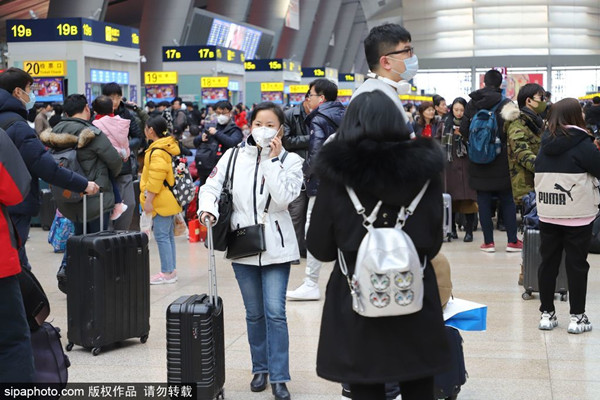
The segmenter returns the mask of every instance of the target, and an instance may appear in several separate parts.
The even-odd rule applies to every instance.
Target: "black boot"
[[[291,396],[289,392],[285,383],[274,383],[276,384],[271,384],[272,390],[273,395],[275,396],[275,400],[290,400]]]
[[[258,373],[260,374],[255,374],[250,384],[251,390],[253,392],[260,392],[265,390],[267,385],[267,380],[268,374],[266,373]]]

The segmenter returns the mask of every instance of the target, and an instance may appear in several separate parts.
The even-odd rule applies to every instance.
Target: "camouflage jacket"
[[[537,134],[533,130],[536,126],[533,117],[520,110],[514,105],[502,108],[502,115],[505,120],[504,128],[507,136],[507,147],[509,167],[513,196],[515,203],[520,204],[522,197],[534,189],[535,160],[541,145],[541,129]]]

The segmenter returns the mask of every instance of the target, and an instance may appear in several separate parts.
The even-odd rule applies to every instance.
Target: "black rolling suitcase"
[[[524,233],[523,244],[523,282],[524,292],[521,297],[526,301],[532,298],[532,292],[539,292],[538,272],[541,262],[540,246],[541,244],[540,231],[536,229],[526,229]],[[563,253],[561,264],[559,268],[559,272],[556,283],[555,293],[560,294],[560,300],[567,301],[568,285],[565,264],[565,254]]]
[[[147,341],[149,330],[150,304],[148,236],[142,232],[110,231],[86,234],[86,225],[84,217],[84,234],[70,237],[67,243],[67,283],[68,343],[66,348],[69,352],[74,344],[92,349],[92,354],[97,355],[104,346],[138,336],[143,344]],[[84,196],[84,216],[87,215],[87,202]],[[102,226],[102,209],[100,225]],[[102,194],[99,201],[102,205]]]
[[[453,400],[457,398],[463,384],[465,384],[468,376],[466,369],[463,348],[463,340],[458,330],[449,326],[445,326],[445,328],[451,355],[451,363],[452,367],[449,371],[439,374],[434,377],[434,385],[435,399],[446,399]]]
[[[209,294],[185,296],[179,298],[169,305],[166,313],[167,355],[167,371],[169,384],[181,384],[192,385],[196,392],[196,399],[203,400],[211,400],[217,398],[224,398],[225,366],[223,307],[222,299],[217,295],[215,260],[211,227],[209,227],[207,238],[209,250]]]
[[[57,206],[50,189],[41,189],[41,197],[40,220],[40,224],[43,230],[48,231],[50,230],[53,221],[56,213]]]

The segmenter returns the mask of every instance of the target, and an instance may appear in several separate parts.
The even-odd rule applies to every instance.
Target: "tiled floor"
[[[495,232],[498,252],[490,255],[477,250],[483,235],[478,231],[472,244],[458,240],[444,244],[442,250],[451,262],[454,296],[488,304],[488,330],[484,332],[463,332],[468,379],[459,395],[459,399],[476,399],[579,400],[600,398],[600,332],[594,331],[580,335],[567,335],[568,305],[557,300],[558,328],[548,333],[537,330],[539,303],[537,299],[526,301],[521,299],[522,288],[516,285],[521,254],[504,253],[505,233]],[[70,382],[166,382],[165,311],[168,304],[181,295],[207,292],[207,252],[201,243],[189,243],[183,238],[177,238],[177,251],[179,283],[151,287],[151,331],[146,345],[132,339],[95,357],[77,346],[69,354],[72,364],[70,371]],[[315,364],[322,301],[316,302],[288,302],[288,316],[290,339],[290,365],[292,380],[288,386],[294,400],[331,400],[340,398],[340,386],[316,377]],[[219,292],[225,303],[226,385],[226,399],[231,400],[273,399],[269,391],[257,394],[249,392],[250,359],[241,297],[229,263],[217,255]],[[54,254],[46,241],[47,232],[33,227],[27,249],[34,271],[48,293],[52,308],[51,321],[66,331],[66,298],[56,287],[55,274],[62,255]],[[588,286],[588,317],[600,330],[600,256],[590,255],[591,268]],[[302,281],[304,266],[293,266],[290,286],[294,288]],[[159,272],[160,266],[155,243],[151,243],[151,273]],[[324,290],[331,266],[324,267],[320,287]]]

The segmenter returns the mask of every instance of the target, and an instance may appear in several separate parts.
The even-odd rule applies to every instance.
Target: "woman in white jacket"
[[[254,376],[250,385],[253,392],[264,391],[269,378],[275,400],[288,400],[290,396],[285,383],[290,380],[289,369],[289,342],[285,302],[285,298],[290,272],[290,262],[299,258],[298,246],[288,206],[300,193],[303,178],[302,169],[303,159],[294,153],[288,153],[282,146],[284,115],[280,107],[269,101],[258,105],[253,111],[250,123],[252,133],[240,146],[233,170],[233,210],[231,221],[231,230],[261,223],[269,194],[272,198],[264,220],[265,228],[266,251],[254,256],[236,259],[232,264],[242,295],[246,311],[247,328],[252,360],[252,372]],[[218,201],[224,180],[229,159],[234,154],[234,149],[228,149],[199,191],[199,212],[202,223],[207,217],[214,223],[218,217]]]

